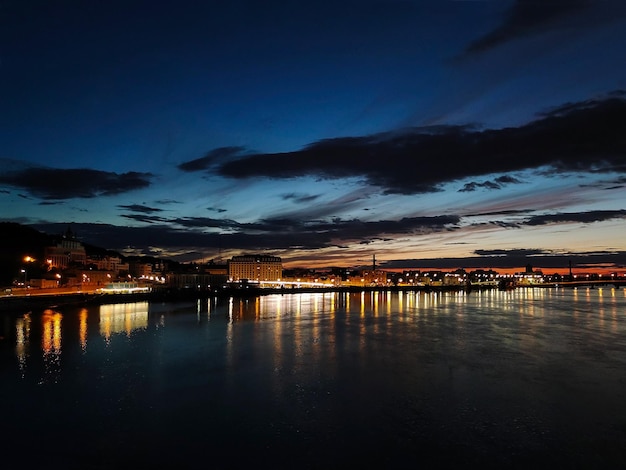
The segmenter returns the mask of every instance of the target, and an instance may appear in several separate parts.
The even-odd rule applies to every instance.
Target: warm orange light
[[[33,262],[36,260],[30,256],[26,256],[24,259],[25,262]]]

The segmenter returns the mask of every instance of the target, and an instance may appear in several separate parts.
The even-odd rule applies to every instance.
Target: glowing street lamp
[[[24,257],[23,261],[26,263],[31,263],[35,261],[36,260],[32,257],[28,255]],[[27,285],[27,269],[25,268],[20,271],[24,273],[24,286],[26,289]]]

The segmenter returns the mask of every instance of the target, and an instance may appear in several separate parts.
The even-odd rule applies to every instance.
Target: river
[[[170,303],[144,302],[9,313],[0,315],[0,382],[2,387],[3,469],[248,468],[252,466],[276,468],[453,468],[479,466],[492,468],[624,468],[626,461],[626,288],[525,288],[508,291],[311,293],[260,296],[247,299],[225,298]]]

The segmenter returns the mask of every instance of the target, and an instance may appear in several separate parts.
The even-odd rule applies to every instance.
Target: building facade
[[[92,265],[99,270],[110,271],[118,275],[121,271],[125,272],[129,272],[129,267],[128,263],[124,263],[120,257],[116,256],[96,256],[94,257],[88,257],[86,264]]]
[[[84,265],[86,262],[86,251],[81,242],[77,240],[72,232],[68,229],[66,233],[52,246],[45,247],[44,254],[47,262],[51,268],[64,269],[71,265]]]
[[[233,257],[228,262],[228,274],[230,282],[252,281],[261,283],[266,282],[276,282],[281,280],[283,276],[282,259],[279,257],[263,255],[243,255]]]

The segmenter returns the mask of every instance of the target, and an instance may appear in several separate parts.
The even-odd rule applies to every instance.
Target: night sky
[[[130,255],[142,254],[184,261],[223,261],[244,252],[282,256],[285,267],[369,266],[374,255],[383,268],[522,268],[529,263],[546,271],[569,266],[626,270],[626,4],[623,0],[397,1],[126,1],[108,0],[54,1],[0,0],[0,220],[22,223],[51,234],[61,234],[70,226],[82,241]]]

